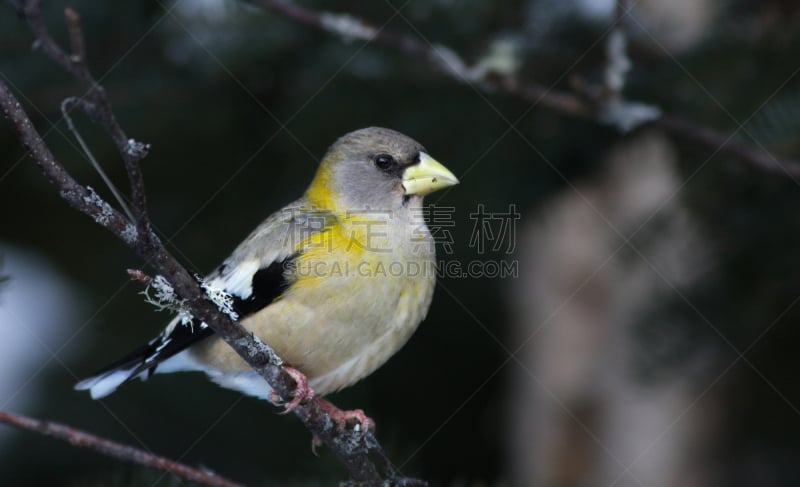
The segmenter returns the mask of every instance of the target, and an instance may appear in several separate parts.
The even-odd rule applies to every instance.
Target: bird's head
[[[306,194],[311,203],[322,208],[336,210],[362,209],[395,210],[416,199],[418,204],[424,195],[457,184],[458,180],[448,169],[431,157],[419,143],[400,133],[386,128],[370,127],[346,134],[336,141],[329,149],[322,161],[315,177]]]

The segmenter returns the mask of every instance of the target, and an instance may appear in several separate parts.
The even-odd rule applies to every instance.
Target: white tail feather
[[[107,396],[116,390],[119,386],[130,378],[132,373],[136,366],[124,369],[116,369],[81,381],[73,387],[77,390],[89,390],[92,398],[97,399]]]

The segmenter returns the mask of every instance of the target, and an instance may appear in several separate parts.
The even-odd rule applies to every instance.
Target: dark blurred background
[[[391,127],[417,139],[462,180],[460,186],[428,197],[440,257],[446,262],[503,264],[513,275],[442,276],[429,316],[405,348],[368,379],[331,397],[341,407],[362,408],[378,422],[378,436],[402,472],[442,485],[625,486],[787,486],[800,484],[799,306],[800,181],[786,174],[763,172],[715,148],[693,146],[646,126],[627,133],[446,78],[424,61],[385,48],[324,34],[229,0],[92,2],[76,0],[70,3],[83,17],[91,69],[107,88],[117,116],[130,136],[153,145],[144,165],[151,214],[164,240],[190,270],[207,273],[264,217],[302,193],[327,146],[347,131],[371,125]],[[251,485],[330,485],[344,478],[344,471],[327,451],[312,455],[309,435],[296,420],[266,403],[217,387],[198,374],[168,375],[130,384],[100,402],[72,390],[73,383],[154,336],[170,317],[145,303],[124,269],[142,267],[138,258],[93,222],[67,207],[28,159],[6,123],[0,130],[0,273],[9,277],[0,290],[0,408],[65,423],[213,470]],[[632,64],[626,95],[720,131],[784,159],[798,156],[800,145],[800,9],[795,1],[640,0],[626,22]],[[481,63],[565,91],[571,75],[601,81],[613,3],[599,0],[455,1],[301,2],[304,6],[357,15],[391,31],[451,47],[470,63]],[[79,93],[72,79],[31,48],[32,35],[8,4],[0,11],[0,75],[11,85],[58,158],[83,182],[110,196],[60,120],[62,98]],[[180,485],[186,483],[30,433],[0,428],[0,485]],[[118,154],[96,126],[79,114],[75,122],[114,181],[125,185]],[[63,2],[45,2],[47,25],[64,42]]]

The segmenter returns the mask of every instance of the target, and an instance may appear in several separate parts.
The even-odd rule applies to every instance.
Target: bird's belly
[[[322,395],[350,385],[371,373],[404,345],[427,312],[432,296],[435,278],[432,259],[416,260],[421,270],[393,267],[391,258],[373,258],[359,261],[353,268],[342,261],[338,267],[330,263],[327,269],[304,270],[301,265],[297,270],[303,284],[294,286],[286,294],[252,317],[243,320],[242,324],[253,331],[276,351],[281,358],[307,375],[311,386]],[[220,339],[216,338],[202,344],[198,352],[212,359],[214,367],[224,374],[235,374],[250,369],[241,358]],[[305,271],[317,273],[309,276],[301,275]]]

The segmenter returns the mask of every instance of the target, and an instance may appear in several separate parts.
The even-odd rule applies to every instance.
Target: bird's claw
[[[356,420],[358,425],[365,431],[374,431],[376,427],[375,421],[371,418],[366,415],[361,409],[356,409],[354,410],[344,411],[346,420],[352,418]]]
[[[317,451],[317,447],[323,446],[324,443],[320,437],[315,434],[314,434],[312,438],[311,447],[312,453],[316,456],[318,457],[319,455]]]
[[[338,431],[342,431],[346,428],[348,423],[353,423],[355,431],[365,432],[369,430],[375,431],[376,423],[364,413],[362,409],[348,410],[342,410],[337,407],[322,397],[316,399],[318,405],[323,409],[334,422]],[[317,457],[317,448],[324,444],[323,440],[318,436],[315,433],[312,438],[311,446],[312,452]]]
[[[285,366],[284,369],[294,380],[296,384],[295,388],[292,394],[292,399],[286,406],[287,411],[291,411],[301,404],[314,398],[315,394],[308,384],[307,377],[300,371],[290,366]]]
[[[315,394],[313,390],[308,384],[307,378],[303,373],[291,366],[284,366],[284,370],[290,375],[295,382],[295,388],[292,394],[292,398],[288,403],[274,390],[270,391],[270,400],[273,404],[282,405],[286,408],[282,413],[287,413],[295,409],[301,404],[314,398]]]
[[[346,427],[348,423],[354,423],[357,429],[365,431],[370,430],[374,430],[376,426],[375,422],[360,409],[348,410],[342,410],[323,398],[318,398],[319,404],[336,424],[338,429],[342,430]]]

